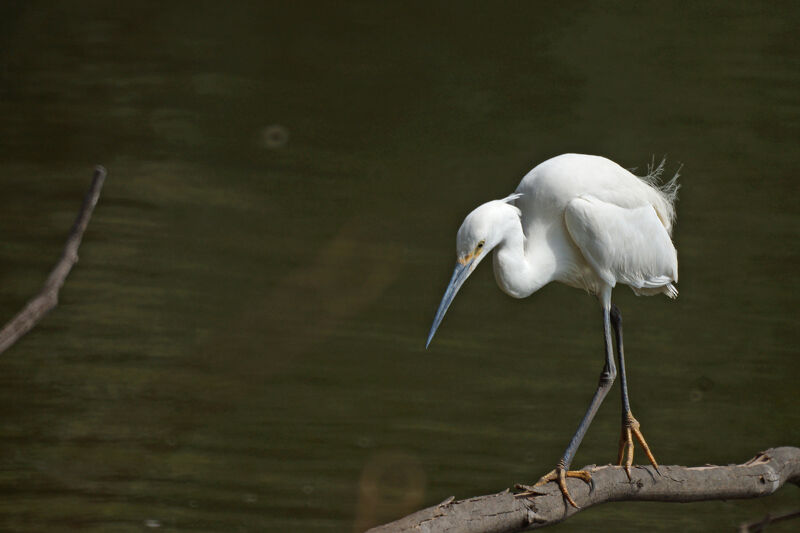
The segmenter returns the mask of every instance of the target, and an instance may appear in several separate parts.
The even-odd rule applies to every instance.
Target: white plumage
[[[602,282],[613,288],[619,282],[629,285],[637,294],[652,294],[663,292],[672,298],[678,295],[671,282],[677,282],[677,253],[665,228],[652,205],[648,204],[640,207],[626,208],[602,201],[592,196],[586,195],[570,201],[564,212],[564,219],[570,235],[592,269]]]
[[[525,236],[525,257],[527,261],[552,272],[551,278],[539,281],[557,281],[586,290],[601,297],[618,283],[629,285],[638,294],[678,294],[671,282],[677,282],[677,253],[670,238],[674,215],[674,195],[663,191],[606,158],[579,154],[565,154],[543,162],[525,176],[515,192],[522,195],[515,202],[521,213],[521,227]],[[495,268],[503,268],[496,263]]]
[[[482,204],[466,217],[457,234],[457,265],[433,322],[427,341],[428,346],[453,298],[474,269],[492,250],[495,277],[501,290],[516,298],[526,297],[548,283],[555,281],[586,290],[599,298],[603,311],[606,348],[606,362],[598,389],[586,414],[556,470],[541,481],[558,480],[565,497],[575,506],[566,489],[565,477],[573,475],[586,479],[587,473],[569,473],[568,467],[594,415],[616,376],[611,335],[612,326],[616,334],[618,360],[622,369],[624,420],[620,465],[627,452],[626,469],[628,473],[633,457],[632,434],[640,441],[653,464],[658,467],[629,408],[622,350],[621,314],[611,303],[611,291],[618,284],[629,285],[637,295],[665,294],[671,298],[677,297],[678,266],[676,250],[670,238],[675,216],[674,203],[678,187],[675,178],[659,188],[657,182],[663,169],[663,163],[641,178],[606,158],[579,154],[564,154],[543,162],[528,173],[511,196]]]

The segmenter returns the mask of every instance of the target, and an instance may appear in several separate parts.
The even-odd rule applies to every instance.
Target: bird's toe
[[[624,417],[619,446],[618,457],[618,465],[624,467],[629,480],[631,479],[630,469],[633,464],[634,450],[634,438],[638,441],[652,465],[658,471],[658,464],[643,435],[640,428],[640,424],[629,410]]]
[[[517,497],[527,497],[544,495],[535,489],[553,481],[557,482],[560,490],[563,496],[569,504],[576,508],[580,508],[570,494],[566,482],[566,478],[577,478],[582,480],[587,483],[591,483],[592,479],[591,473],[583,470],[571,471],[559,466],[555,469],[542,476],[533,486],[518,486],[526,491],[517,495]]]

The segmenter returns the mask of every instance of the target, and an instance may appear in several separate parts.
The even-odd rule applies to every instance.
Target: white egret
[[[622,427],[618,459],[630,477],[635,437],[657,470],[658,466],[630,409],[625,372],[620,311],[611,301],[612,289],[619,283],[627,285],[638,295],[663,294],[674,299],[678,292],[673,284],[678,280],[677,252],[671,240],[671,232],[675,217],[674,203],[678,187],[677,176],[663,186],[656,185],[664,163],[641,178],[604,157],[566,153],[539,164],[522,179],[514,194],[479,206],[466,217],[457,234],[457,264],[433,322],[427,341],[428,346],[457,292],[479,263],[494,250],[493,264],[496,281],[503,291],[515,298],[527,297],[553,280],[596,294],[602,307],[605,347],[605,362],[596,391],[584,416],[556,468],[540,479],[537,485],[556,480],[569,504],[577,506],[566,488],[566,476],[591,481],[590,473],[583,471],[569,471],[572,460],[595,414],[617,375],[613,354],[612,327],[614,331],[622,388]]]

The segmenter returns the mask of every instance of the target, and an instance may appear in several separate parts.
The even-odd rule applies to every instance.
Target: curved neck
[[[503,239],[495,249],[494,260],[494,271],[496,280],[501,289],[512,297],[523,298],[528,296],[553,280],[556,270],[556,259],[552,249],[546,245],[544,235],[533,235],[526,238],[522,229],[521,221],[517,218],[516,223],[511,225],[507,228]]]

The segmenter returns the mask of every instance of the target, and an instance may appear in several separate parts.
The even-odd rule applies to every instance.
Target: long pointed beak
[[[450,305],[460,288],[471,273],[471,268],[475,260],[474,256],[472,259],[464,264],[457,263],[454,271],[448,286],[437,311],[427,339],[426,346],[426,350]]]

